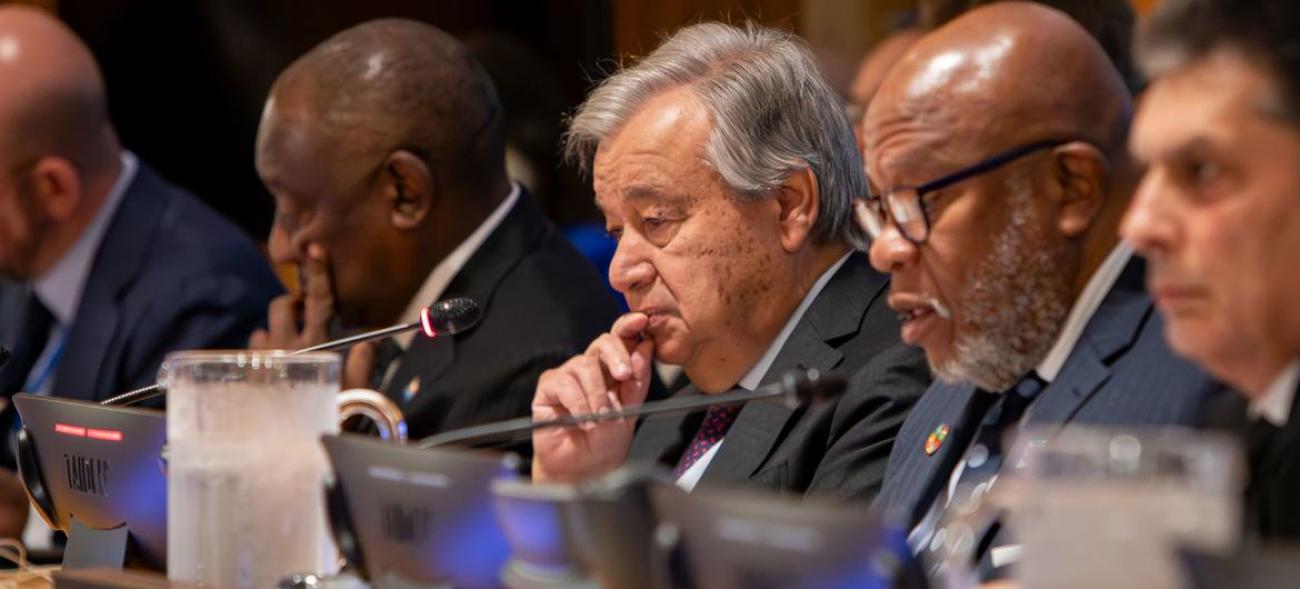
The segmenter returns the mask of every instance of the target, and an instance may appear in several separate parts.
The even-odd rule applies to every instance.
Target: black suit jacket
[[[265,311],[270,300],[282,292],[281,285],[256,247],[239,229],[186,192],[170,184],[141,162],[105,233],[93,261],[74,320],[68,328],[64,350],[53,377],[51,392],[56,396],[96,401],[154,382],[164,355],[175,350],[214,348],[243,348],[251,331],[265,323]],[[6,398],[19,391],[27,375],[0,368],[0,393]],[[6,296],[21,297],[22,292],[11,292]]]
[[[569,243],[524,190],[518,201],[446,288],[443,298],[470,297],[478,303],[483,314],[480,323],[472,330],[449,337],[416,338],[402,358],[384,392],[404,409],[410,437],[416,438],[491,421],[529,415],[531,402],[540,373],[580,353],[618,317],[619,309],[595,270]],[[414,380],[419,390],[406,402],[404,392]]]
[[[905,415],[929,383],[929,373],[921,351],[901,344],[897,315],[887,307],[888,278],[871,269],[864,254],[855,252],[830,280],[799,321],[762,381],[762,385],[778,381],[791,368],[815,368],[826,374],[839,374],[850,381],[844,394],[810,407],[791,409],[776,403],[759,402],[744,405],[698,484],[760,488],[789,493],[804,493],[868,499],[880,488],[889,449]],[[652,416],[639,425],[628,459],[674,466],[698,430],[704,414]],[[676,395],[697,395],[701,392],[692,384]]]
[[[1042,391],[1026,415],[1027,424],[1063,428],[1071,424],[1135,425],[1140,424],[1199,424],[1206,401],[1232,393],[1189,362],[1175,356],[1164,340],[1162,319],[1144,288],[1145,261],[1135,257],[1129,262],[1092,317],[1054,381]],[[976,395],[990,394],[972,386],[935,383],[908,417],[890,458],[888,474],[876,505],[914,527],[929,508],[961,459],[983,416],[967,411]],[[926,440],[939,426],[949,426],[949,432],[933,455],[925,453]]]
[[[1211,426],[1240,436],[1247,453],[1248,478],[1245,493],[1244,527],[1248,537],[1267,542],[1282,542],[1295,543],[1300,541],[1300,402],[1293,402],[1287,423],[1257,452],[1250,452],[1251,443],[1249,432],[1251,420],[1247,416],[1247,402],[1238,394],[1215,402],[1208,406],[1206,419]]]

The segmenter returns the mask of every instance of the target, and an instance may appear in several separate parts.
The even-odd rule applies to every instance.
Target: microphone
[[[524,432],[530,435],[534,430],[553,428],[573,428],[585,423],[596,423],[657,414],[686,413],[707,409],[714,406],[739,405],[754,401],[778,401],[792,409],[805,404],[838,396],[846,389],[846,382],[842,377],[822,374],[816,369],[792,369],[784,374],[779,382],[760,387],[752,391],[741,390],[718,394],[667,399],[621,410],[569,415],[549,420],[535,421],[530,417],[522,417],[439,433],[420,440],[417,447],[425,449],[451,444],[468,442],[476,445],[488,442],[508,442],[522,440]]]
[[[452,335],[472,329],[483,316],[476,302],[469,298],[459,297],[438,302],[421,310],[419,321],[396,325],[339,339],[289,352],[288,356],[314,352],[346,348],[361,342],[374,340],[419,328],[427,338],[433,338],[443,335]],[[164,395],[166,391],[161,384],[157,383],[117,395],[101,402],[100,405],[129,405]]]
[[[0,367],[2,367],[7,363],[11,356],[10,351],[4,346],[0,344]]]

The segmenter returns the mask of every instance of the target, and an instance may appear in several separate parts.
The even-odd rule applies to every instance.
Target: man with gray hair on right
[[[704,23],[680,30],[647,58],[604,81],[578,110],[567,133],[566,154],[593,177],[596,201],[618,246],[610,268],[610,283],[627,297],[630,310],[582,354],[541,376],[532,405],[534,420],[640,405],[645,400],[653,360],[681,366],[692,383],[679,396],[716,394],[778,382],[790,368],[812,368],[849,379],[848,390],[837,398],[797,410],[769,402],[716,408],[702,414],[650,417],[637,428],[633,420],[534,433],[533,480],[568,482],[605,474],[628,461],[657,462],[672,469],[679,485],[689,490],[698,484],[752,487],[791,493],[824,493],[868,499],[880,488],[889,449],[906,413],[929,383],[923,355],[899,342],[897,316],[884,304],[889,281],[858,250],[866,239],[851,217],[851,200],[866,193],[866,183],[851,127],[804,44],[791,34],[758,27]]]

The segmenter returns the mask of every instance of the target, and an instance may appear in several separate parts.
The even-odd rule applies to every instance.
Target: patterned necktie
[[[674,470],[674,478],[681,478],[686,471],[708,452],[708,450],[723,439],[741,409],[741,405],[715,406],[707,410],[706,415],[699,429]]]
[[[961,500],[971,500],[975,494],[985,492],[1000,471],[1005,457],[1006,433],[1018,425],[1026,410],[1046,384],[1032,371],[1012,389],[1002,393],[1000,401],[986,415],[963,459],[963,468],[955,486]],[[962,497],[963,490],[969,493]]]

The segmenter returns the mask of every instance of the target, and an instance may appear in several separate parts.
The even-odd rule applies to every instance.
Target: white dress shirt
[[[1295,391],[1300,382],[1300,359],[1293,362],[1276,377],[1265,391],[1264,395],[1249,402],[1248,409],[1248,415],[1252,418],[1263,418],[1275,426],[1283,429],[1288,423],[1294,400]]]
[[[815,299],[852,253],[842,257],[823,273],[813,285],[772,342],[764,354],[737,383],[737,387],[751,391],[757,388],[765,377],[769,369],[797,324]],[[687,469],[677,481],[678,486],[689,492],[694,488],[720,447],[725,441],[725,437],[712,446],[693,464]]]
[[[1126,242],[1120,241],[1090,278],[1072,307],[1055,342],[1036,369],[1037,375],[1046,383],[1052,383],[1058,375],[1063,365],[1073,351],[1080,337],[1101,303],[1112,288],[1133,254],[1132,247]]]
[[[455,248],[434,267],[401,316],[400,323],[410,323],[419,321],[422,310],[430,304],[441,297],[447,287],[467,262],[502,222],[520,198],[522,188],[516,183],[511,181],[511,190],[507,196],[462,243]],[[393,336],[394,341],[405,351],[409,347],[415,335],[414,330]],[[400,359],[390,364],[385,373],[384,386],[388,384],[400,363]]]

